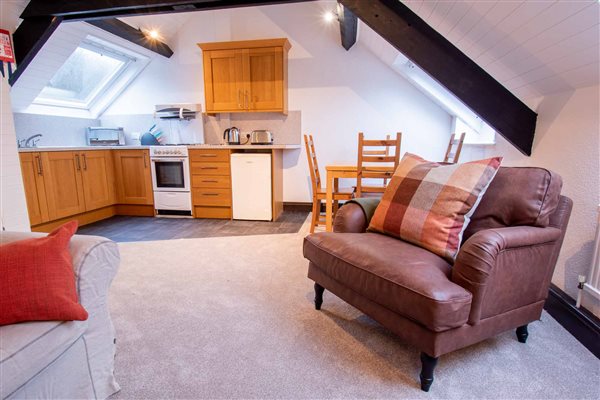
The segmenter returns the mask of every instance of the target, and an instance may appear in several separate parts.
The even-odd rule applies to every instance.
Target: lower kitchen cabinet
[[[86,210],[92,210],[112,205],[116,202],[113,158],[110,151],[106,150],[97,150],[93,151],[80,152],[83,184],[83,188]]]
[[[153,205],[154,203],[149,154],[148,150],[115,150],[113,153],[115,168],[117,195],[117,202],[121,204],[144,205]]]
[[[32,225],[36,225],[51,220],[49,219],[43,175],[43,168],[40,153],[21,153],[20,156],[21,169],[27,205],[30,223]]]
[[[85,212],[86,210],[83,187],[83,181],[81,173],[81,155],[77,152],[66,151],[62,152],[40,152],[42,161],[44,185],[46,193],[46,198],[50,220],[58,219]]]
[[[232,218],[231,198],[230,157],[230,151],[218,149],[189,149],[190,162],[193,215],[197,218],[205,218],[228,219]]]

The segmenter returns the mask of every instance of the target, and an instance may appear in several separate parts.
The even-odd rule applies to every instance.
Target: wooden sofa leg
[[[519,327],[516,329],[516,334],[519,342],[522,343],[526,343],[528,336],[528,325],[524,325]]]
[[[438,358],[436,357],[432,357],[421,351],[420,357],[422,365],[422,369],[420,375],[421,390],[427,392],[428,392],[434,380],[433,375],[434,370],[437,364]]]
[[[317,283],[314,284],[315,296],[314,300],[315,308],[316,310],[320,310],[323,302],[324,287],[323,287]]]

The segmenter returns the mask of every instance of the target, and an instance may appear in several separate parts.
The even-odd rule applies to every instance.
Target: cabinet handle
[[[203,157],[217,157],[217,154],[201,154],[198,156]]]
[[[200,169],[207,170],[215,170],[219,168],[217,167],[200,167]]]
[[[144,154],[144,168],[147,168],[147,161],[146,154]]]
[[[84,153],[82,154],[83,162],[83,169],[86,170],[87,170],[87,165],[86,154]]]
[[[202,196],[219,196],[219,194],[217,193],[202,193]]]
[[[202,180],[203,183],[218,183],[218,181],[216,180]]]
[[[249,110],[249,94],[247,90],[245,92],[245,109]]]
[[[38,154],[37,156],[35,156],[37,163],[37,171],[38,175],[42,176],[43,174],[43,172],[41,158]]]
[[[238,89],[238,106],[241,110],[243,108],[242,101],[242,90],[240,89]]]
[[[79,154],[76,154],[75,157],[77,170],[80,171],[81,171],[81,166],[80,161]]]

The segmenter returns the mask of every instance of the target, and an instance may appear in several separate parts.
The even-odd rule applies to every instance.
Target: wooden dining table
[[[357,165],[326,165],[326,231],[331,233],[333,222],[333,194],[338,185],[338,180],[341,178],[346,178],[357,179]],[[388,166],[375,166],[368,169],[371,171],[389,171],[392,175],[395,169]]]
[[[334,188],[338,186],[338,178],[352,178],[356,179],[357,175],[357,165],[326,165],[326,232],[332,232],[333,214],[333,194]]]

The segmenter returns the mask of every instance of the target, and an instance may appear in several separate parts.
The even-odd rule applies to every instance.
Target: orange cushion
[[[403,158],[393,176],[372,218],[368,229],[396,237],[424,248],[452,262],[457,255],[462,236],[472,214],[500,166],[502,158],[498,157],[459,164],[446,165],[427,161],[418,156],[408,153]]]
[[[5,325],[28,321],[65,320],[85,320],[89,317],[85,309],[79,304],[76,288],[71,256],[69,250],[69,243],[78,226],[76,220],[60,226],[45,237],[23,240],[0,245],[0,325]]]

